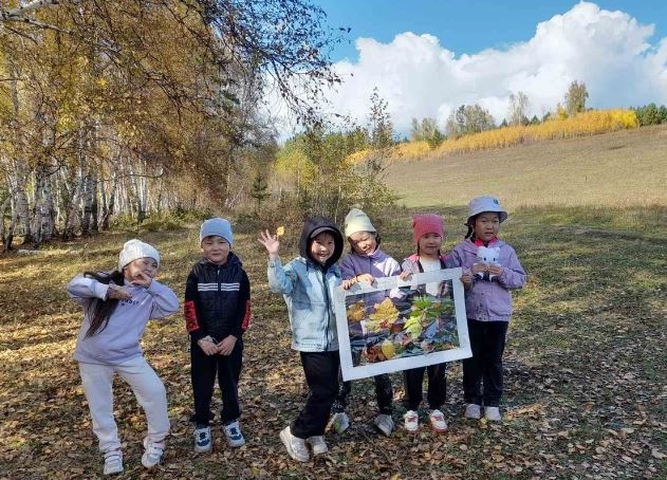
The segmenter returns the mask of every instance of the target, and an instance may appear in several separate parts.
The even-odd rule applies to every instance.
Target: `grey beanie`
[[[149,244],[137,239],[131,239],[125,243],[123,248],[119,255],[118,270],[122,271],[124,267],[136,259],[148,257],[155,260],[159,268],[160,258],[158,251],[154,247]]]
[[[200,245],[202,240],[209,236],[218,236],[224,239],[229,243],[230,247],[233,245],[233,235],[231,225],[228,220],[220,218],[212,218],[203,222],[200,231]]]

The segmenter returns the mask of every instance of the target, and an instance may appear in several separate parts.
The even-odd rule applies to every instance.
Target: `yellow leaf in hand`
[[[285,232],[285,228],[283,226],[279,226],[276,230],[276,236],[279,237],[283,236]]]

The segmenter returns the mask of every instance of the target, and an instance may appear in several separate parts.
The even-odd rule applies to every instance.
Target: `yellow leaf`
[[[285,230],[284,226],[279,226],[276,230],[276,236],[279,237],[283,236],[285,232]]]

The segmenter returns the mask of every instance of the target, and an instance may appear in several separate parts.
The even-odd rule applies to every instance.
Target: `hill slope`
[[[667,190],[663,187],[667,176],[667,125],[635,129],[587,137],[546,142],[462,155],[454,155],[435,160],[395,162],[388,168],[387,183],[401,195],[401,202],[408,207],[422,207],[444,204],[455,206],[465,205],[471,197],[484,193],[492,193],[502,198],[507,207],[538,206],[553,204],[569,206],[606,204],[620,207],[652,205],[658,203],[667,203]]]

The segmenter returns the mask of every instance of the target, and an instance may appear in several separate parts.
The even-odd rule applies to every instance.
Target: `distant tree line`
[[[633,107],[641,126],[664,124],[667,124],[667,107],[664,105],[657,106],[654,102],[641,107]]]
[[[584,82],[572,81],[565,95],[562,103],[558,103],[554,112],[547,112],[541,119],[535,116],[528,120],[527,113],[530,103],[526,94],[520,91],[510,93],[507,117],[503,119],[501,123],[497,125],[488,110],[477,104],[460,106],[450,114],[442,128],[434,118],[429,117],[419,120],[413,117],[411,125],[410,141],[425,141],[433,150],[447,139],[457,139],[464,136],[498,128],[521,125],[536,125],[549,120],[557,119],[562,120],[573,117],[579,113],[587,111],[586,104],[589,94]],[[640,126],[667,123],[667,108],[663,104],[659,107],[654,103],[645,106],[632,108],[638,118]]]

